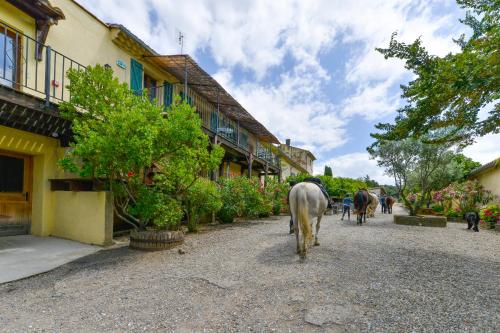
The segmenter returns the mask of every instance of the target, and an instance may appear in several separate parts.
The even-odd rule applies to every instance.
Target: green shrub
[[[129,190],[135,188],[134,195],[137,201],[128,207],[128,212],[148,225],[153,224],[156,228],[161,229],[177,230],[184,215],[179,202],[161,192],[154,186],[150,186],[143,184],[140,180],[136,182],[135,186],[130,185],[135,181],[130,179],[128,186]]]
[[[283,206],[283,201],[286,196],[288,184],[280,184],[274,179],[268,178],[266,187],[263,186],[257,177],[248,178],[246,177],[236,177],[234,178],[224,178],[219,181],[219,187],[223,203],[222,207],[218,213],[218,218],[224,223],[231,223],[235,217],[240,217],[253,218],[270,216],[272,213],[279,214]]]
[[[438,204],[435,204],[431,205],[431,207],[434,212],[440,213],[444,212],[444,207],[442,205]]]
[[[459,207],[455,207],[457,208],[447,210],[444,215],[447,217],[461,217],[464,215]]]
[[[217,184],[207,179],[201,178],[188,188],[184,203],[185,211],[188,223],[188,230],[192,232],[196,231],[201,217],[205,214],[217,213],[221,209],[222,205],[221,193],[218,189]]]
[[[218,212],[217,216],[221,223],[232,223],[240,210],[241,210],[242,199],[242,195],[240,191],[235,188],[234,179],[227,178],[223,178],[219,180],[219,190],[221,197],[222,202],[222,206]]]

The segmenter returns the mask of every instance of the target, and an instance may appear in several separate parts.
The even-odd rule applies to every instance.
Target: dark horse
[[[368,204],[370,203],[372,199],[367,190],[362,189],[355,193],[353,200],[354,202],[354,206],[357,216],[357,224],[361,225],[364,219],[365,224],[366,222],[366,212]]]
[[[387,196],[385,200],[385,203],[387,208],[387,212],[388,214],[392,214],[392,207],[395,202],[395,199],[391,196]]]

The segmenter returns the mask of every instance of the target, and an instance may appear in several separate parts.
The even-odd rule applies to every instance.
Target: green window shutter
[[[166,81],[164,83],[164,94],[163,99],[165,109],[167,107],[168,107],[172,104],[173,100],[173,85],[170,83]]]
[[[143,85],[143,67],[141,63],[132,58],[131,61],[130,82],[130,87],[136,94],[140,94],[142,93]]]
[[[211,130],[216,131],[217,129],[217,114],[216,112],[212,112],[210,118],[210,124]]]

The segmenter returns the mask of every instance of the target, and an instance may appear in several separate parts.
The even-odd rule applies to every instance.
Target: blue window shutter
[[[166,81],[164,83],[164,97],[163,95],[164,101],[164,107],[167,107],[171,105],[173,101],[173,85],[170,83]]]
[[[142,93],[143,71],[143,67],[141,63],[132,58],[131,61],[130,82],[130,88],[137,94],[138,94]]]
[[[190,105],[192,106],[193,104],[192,105],[192,100],[191,96],[187,95],[186,97],[183,91],[180,92],[181,101],[185,101]]]
[[[217,113],[215,112],[211,112],[210,120],[210,124],[211,130],[216,131],[217,129]]]

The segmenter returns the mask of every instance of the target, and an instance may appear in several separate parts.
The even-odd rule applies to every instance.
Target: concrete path
[[[73,241],[51,237],[39,237],[27,235],[16,236],[0,237],[0,283],[12,281],[49,271],[57,267],[77,259],[99,251],[100,247],[83,244]]]

